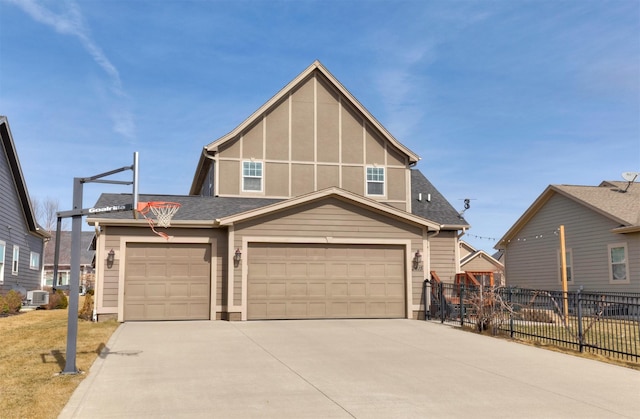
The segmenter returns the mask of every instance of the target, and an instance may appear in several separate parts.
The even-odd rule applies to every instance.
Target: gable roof
[[[81,246],[80,261],[81,265],[91,265],[96,250],[91,246],[95,233],[90,231],[83,231],[81,234]],[[71,231],[60,231],[60,244],[59,265],[69,265],[71,257]],[[51,239],[45,247],[44,256],[44,265],[53,265],[55,256],[55,245],[57,238],[57,232],[51,232],[52,241]]]
[[[479,258],[483,258],[498,268],[503,269],[504,267],[503,263],[502,263],[484,251],[482,250],[477,250],[469,254],[460,260],[461,268],[473,260]]]
[[[549,185],[545,190],[497,243],[495,249],[499,248],[504,242],[513,238],[547,202],[555,194],[561,195],[621,225],[611,231],[618,233],[640,232],[640,182],[629,182],[604,181],[598,186],[562,185]]]
[[[434,231],[440,230],[441,226],[434,222],[377,201],[362,196],[337,187],[332,187],[295,197],[284,201],[234,215],[220,219],[220,225],[231,225],[235,223],[301,205],[329,197],[335,197],[341,200],[349,202],[389,216],[426,227]]]
[[[37,223],[21,167],[9,125],[7,117],[0,115],[0,138],[14,182],[16,189],[22,208],[25,221],[28,228],[31,232],[43,238],[47,238],[51,236],[40,227]]]
[[[408,157],[410,163],[414,164],[420,160],[419,156],[401,143],[341,84],[317,59],[308,67],[271,98],[233,130],[204,147],[202,154],[201,153],[192,184],[190,194],[198,194],[198,188],[199,176],[210,163],[207,154],[211,153],[215,154],[220,146],[233,139],[243,131],[256,122],[256,120],[275,106],[292,91],[302,84],[316,72],[320,74],[358,111],[364,115],[365,119],[379,131],[384,137],[389,142]]]
[[[419,169],[411,169],[411,185],[412,213],[426,219],[441,224],[441,229],[466,229],[471,227],[468,223],[421,172]]]

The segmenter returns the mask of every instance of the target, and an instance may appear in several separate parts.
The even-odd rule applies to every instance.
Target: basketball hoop
[[[170,227],[172,218],[182,205],[180,203],[159,201],[153,201],[149,202],[139,202],[137,210],[148,222],[153,232],[158,235],[168,240],[169,236],[165,233],[156,231],[154,226],[157,225],[165,228]],[[147,217],[148,212],[152,212],[156,219],[155,222],[152,217]]]

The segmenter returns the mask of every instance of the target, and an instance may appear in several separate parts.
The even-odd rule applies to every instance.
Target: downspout
[[[466,229],[467,228],[463,227],[462,232],[457,235],[456,237],[457,239],[455,249],[455,271],[456,273],[461,272],[460,261],[460,240],[466,233]]]
[[[215,164],[216,160],[214,156],[209,155],[208,151],[206,147],[204,147],[203,150],[203,156],[208,159],[212,161],[212,166],[207,176],[208,181],[210,177],[210,173],[212,172],[214,173],[214,177],[213,181],[215,182],[216,177],[215,176]],[[212,189],[215,190],[215,186],[213,188],[211,182],[209,182],[209,196],[214,196]]]

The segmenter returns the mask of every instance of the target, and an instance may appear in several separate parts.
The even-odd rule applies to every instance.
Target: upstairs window
[[[366,167],[367,195],[384,195],[384,168],[376,167]]]
[[[262,162],[244,161],[243,164],[243,181],[242,190],[244,191],[259,192],[263,191],[262,190],[263,166]]]
[[[38,270],[40,267],[40,254],[35,252],[31,252],[30,255],[30,269],[34,270]]]
[[[15,245],[13,247],[12,272],[13,276],[18,274],[19,264],[19,250],[20,250],[19,246]]]
[[[608,246],[609,260],[609,278],[611,283],[628,283],[629,281],[628,261],[627,247],[625,243],[620,244],[611,244]]]

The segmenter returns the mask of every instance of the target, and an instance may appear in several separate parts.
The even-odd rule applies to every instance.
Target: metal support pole
[[[68,327],[67,338],[66,363],[62,374],[76,374],[79,372],[76,366],[77,336],[78,324],[79,289],[80,275],[81,234],[82,228],[82,215],[77,214],[72,217],[71,255],[70,264],[69,302],[68,309]],[[74,178],[73,203],[73,210],[78,211],[82,210],[83,184],[81,178]]]
[[[559,225],[560,247],[561,274],[563,292],[564,314],[564,319],[565,325],[568,325],[569,318],[568,317],[568,297],[567,274],[566,252],[565,239],[565,232],[564,225]]]
[[[55,294],[58,277],[60,247],[61,237],[61,231],[62,219],[59,215],[57,218],[56,237],[54,256],[54,266],[52,282],[52,289]]]

